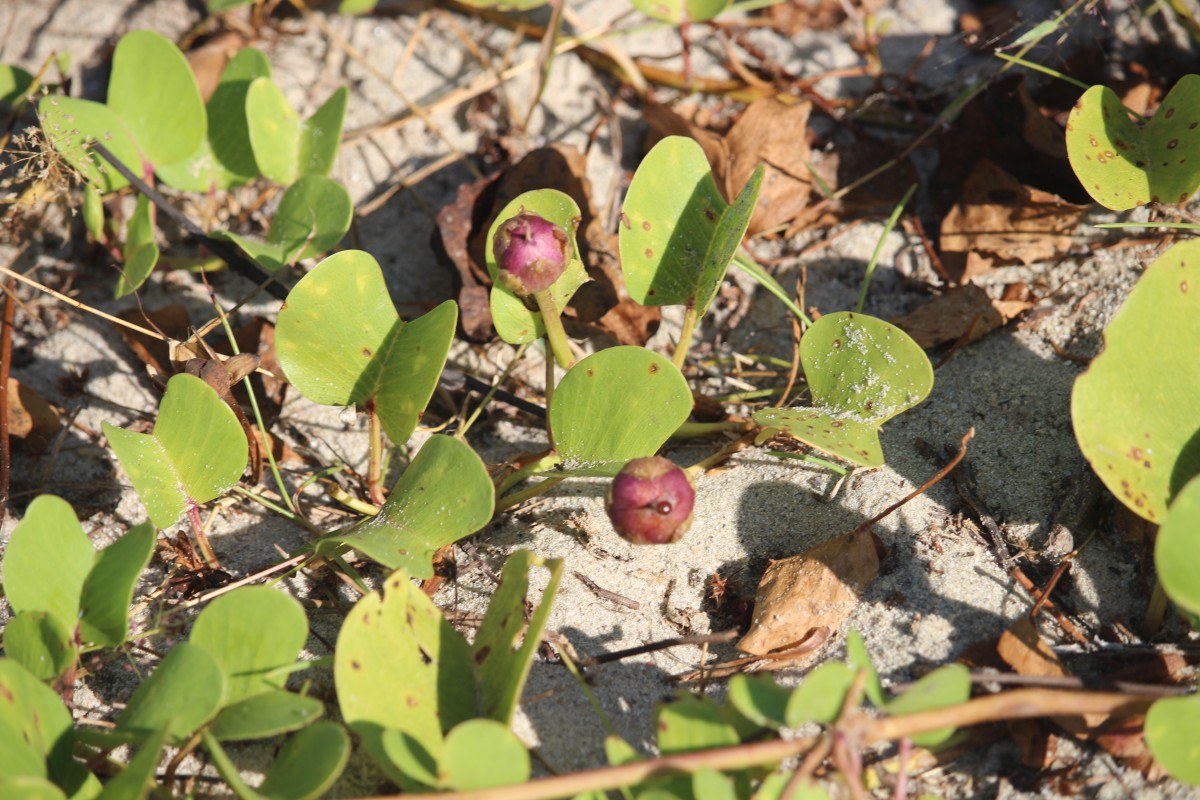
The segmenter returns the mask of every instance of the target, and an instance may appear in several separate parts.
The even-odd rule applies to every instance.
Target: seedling
[[[776,428],[811,446],[860,466],[877,467],[884,463],[878,431],[884,422],[921,402],[931,392],[933,381],[932,368],[922,349],[899,328],[870,316],[851,312],[839,312],[822,316],[803,336],[799,352],[812,396],[812,408],[761,409],[753,419],[766,428]]]
[[[685,471],[660,455],[631,460],[615,475],[606,495],[606,510],[614,528],[621,537],[634,544],[669,544],[679,540],[691,525],[695,494],[691,481]]]
[[[1168,93],[1154,117],[1147,122],[1135,121],[1114,91],[1104,86],[1093,86],[1082,95],[1072,111],[1067,124],[1066,143],[1071,166],[1087,191],[1098,203],[1113,210],[1125,210],[1149,203],[1182,204],[1200,187],[1200,75],[1185,75]]]

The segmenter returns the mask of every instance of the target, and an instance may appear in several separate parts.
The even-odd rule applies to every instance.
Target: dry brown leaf
[[[971,283],[951,288],[908,314],[894,318],[890,321],[906,332],[923,348],[930,348],[967,337],[967,341],[974,341],[1004,324],[1033,305],[1030,301],[1014,300],[994,300],[981,288]]]
[[[804,638],[811,630],[824,626],[836,632],[856,607],[859,595],[878,573],[882,544],[871,530],[857,530],[819,545],[800,555],[770,563],[758,587],[752,625],[737,647],[748,654],[761,655]]]
[[[232,31],[225,31],[210,39],[203,45],[188,52],[186,57],[195,77],[203,99],[207,103],[216,89],[223,71],[228,63],[246,44],[245,38],[239,33]]]
[[[468,339],[478,342],[488,342],[494,334],[490,309],[488,286],[490,282],[484,262],[476,260],[471,251],[470,242],[472,231],[483,224],[482,217],[485,209],[490,211],[491,203],[481,203],[479,198],[493,187],[495,176],[459,186],[455,200],[439,210],[436,220],[437,231],[433,237],[434,250],[453,267],[457,279],[460,328]]]
[[[141,308],[132,308],[117,314],[121,319],[152,330],[156,330],[173,339],[184,341],[189,337],[191,322],[187,310],[182,305],[174,304],[143,313]],[[164,380],[175,372],[168,343],[161,340],[118,325],[117,331],[141,361],[149,367],[151,373],[163,376]]]
[[[835,0],[787,0],[768,7],[765,12],[778,30],[790,37],[806,30],[828,30],[841,24],[846,18],[845,6]]]
[[[1053,194],[1023,185],[986,158],[977,164],[965,183],[961,200],[953,206],[942,222],[941,231],[942,262],[953,281],[962,283],[998,265],[1020,263],[1027,265],[1039,261],[1050,260],[1067,252],[1071,246],[1075,229],[1085,207],[1068,203]]]
[[[42,454],[62,425],[57,410],[34,390],[10,376],[7,380],[7,402],[8,432],[10,437],[23,441],[25,449],[34,454]]]
[[[1071,675],[1054,652],[1041,637],[1029,617],[1023,615],[1006,631],[1002,634],[997,644],[997,650],[1000,656],[1017,674],[1030,677],[1067,677]],[[1096,730],[1110,718],[1106,714],[1090,714],[1083,717],[1056,717],[1053,721],[1070,733],[1079,736]]]

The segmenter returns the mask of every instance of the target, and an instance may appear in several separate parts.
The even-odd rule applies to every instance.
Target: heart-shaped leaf
[[[270,76],[270,67],[265,55],[255,48],[243,48],[228,62],[215,89],[206,106],[208,124],[207,135],[200,148],[187,159],[170,165],[159,165],[156,172],[167,184],[186,191],[205,193],[213,189],[225,189],[246,183],[259,175],[251,144],[246,113],[246,98],[250,83],[257,78]]]
[[[232,411],[204,381],[189,374],[177,374],[169,380],[153,432],[146,434],[128,431],[103,422],[103,430],[118,458],[146,507],[151,522],[160,529],[174,524],[183,514],[190,503],[200,504],[220,496],[237,482],[248,461],[248,445],[244,432]]]
[[[334,92],[309,120],[301,121],[277,85],[268,77],[259,77],[252,81],[247,91],[246,108],[250,139],[258,169],[268,179],[286,185],[307,174],[327,175],[332,168],[340,141],[348,93],[344,87]]]
[[[135,735],[145,739],[169,726],[172,742],[179,742],[214,717],[224,702],[226,681],[220,665],[204,648],[184,641],[172,647],[148,678],[139,685],[117,722],[116,732]]]
[[[64,622],[46,611],[24,611],[13,616],[4,627],[4,645],[6,655],[19,663],[41,681],[50,681],[56,679],[75,661],[76,655],[73,635]]]
[[[819,665],[805,676],[802,683],[794,690],[789,698],[785,714],[788,727],[798,727],[808,722],[831,723],[840,716],[846,695],[854,682],[855,672],[844,662],[828,661]]]
[[[1200,468],[1200,360],[1195,357],[1195,348],[1185,344],[1200,341],[1200,239],[1177,243],[1148,267],[1104,333],[1104,348],[1074,384],[1072,395],[1072,418],[1079,447],[1107,488],[1129,508],[1152,522],[1161,523],[1174,496]]]
[[[737,745],[740,741],[736,729],[729,721],[724,710],[709,698],[698,696],[686,696],[672,702],[657,706],[655,715],[658,747],[664,756]]]
[[[1200,187],[1200,75],[1184,75],[1164,99],[1154,117],[1147,122],[1134,121],[1116,93],[1104,86],[1093,86],[1082,95],[1070,114],[1066,130],[1066,145],[1071,166],[1086,190],[1100,204],[1115,210],[1124,210],[1152,202],[1182,204]]]
[[[642,306],[685,305],[697,291],[700,267],[716,234],[718,224],[727,207],[713,179],[710,166],[700,146],[690,138],[670,135],[656,144],[638,167],[627,193],[619,235],[620,260],[630,296]]]
[[[80,605],[82,613],[80,632],[83,641],[107,647],[114,647],[123,643],[128,635],[130,607],[137,581],[152,556],[157,535],[155,528],[149,524],[142,524],[131,529],[96,555],[95,562],[83,585]]]
[[[615,475],[629,460],[654,454],[689,416],[693,402],[691,392],[681,373],[670,361],[651,351],[635,346],[618,346],[597,352],[580,361],[565,375],[554,393],[548,413],[551,437],[563,470],[575,475]]]
[[[196,620],[189,638],[192,644],[207,651],[220,666],[226,679],[225,705],[232,704],[262,693],[275,691],[283,679],[268,676],[272,670],[292,664],[296,659],[307,637],[308,629],[306,617],[300,603],[285,593],[265,586],[248,586],[219,597],[206,607]]]
[[[1190,480],[1172,502],[1168,516],[1159,531],[1155,544],[1154,558],[1159,580],[1168,596],[1180,607],[1193,614],[1200,614],[1200,576],[1195,569],[1195,560],[1200,551],[1200,474]]]
[[[488,523],[494,513],[494,486],[483,462],[470,446],[451,436],[433,436],[425,444],[402,475],[378,514],[366,520],[346,534],[335,534],[321,541],[318,553],[328,552],[335,545],[347,545],[389,568],[404,567],[414,578],[432,577],[432,559],[436,550],[474,533]]]
[[[506,726],[492,719],[472,719],[458,725],[447,735],[439,768],[442,787],[463,791],[479,790],[493,787],[522,783],[528,780],[530,775],[529,753],[521,742]]]
[[[1200,697],[1194,696],[1159,699],[1151,707],[1145,719],[1145,740],[1153,756],[1172,777],[1194,786],[1200,784],[1200,748],[1196,747],[1200,739]]]
[[[323,253],[338,244],[349,229],[353,212],[352,202],[347,192],[338,182],[321,175],[305,175],[286,189],[272,220],[267,239],[263,243],[240,235],[222,231],[214,232],[214,236],[231,240],[260,265],[272,271],[289,266],[299,259]]]
[[[557,591],[563,568],[562,559],[542,559],[527,551],[518,551],[507,558],[502,572],[500,584],[492,598],[473,644],[475,662],[478,666],[482,714],[506,726],[510,723],[537,649]],[[526,595],[529,584],[529,569],[533,566],[544,566],[550,571],[550,577],[538,604],[526,618]]]
[[[673,25],[690,22],[701,22],[715,18],[729,6],[730,0],[631,0],[634,7],[646,15]]]
[[[112,71],[108,89],[108,105],[124,122],[145,160],[155,165],[167,165],[186,159],[199,149],[206,136],[207,120],[204,103],[187,60],[174,44],[161,35],[148,30],[134,30],[122,37],[114,51]]]
[[[400,570],[388,577],[382,589],[365,596],[353,607],[342,627],[334,657],[335,682],[342,716],[360,737],[375,760],[398,782],[411,780],[389,760],[383,745],[383,732],[389,729],[405,732],[427,753],[440,753],[444,733],[461,722],[479,716],[474,688],[476,680],[471,648],[428,597]]]
[[[771,676],[738,674],[730,680],[728,694],[730,704],[745,717],[759,726],[777,728],[786,726],[786,712],[792,691],[777,684]]]
[[[317,699],[281,690],[272,689],[224,706],[208,730],[220,741],[241,741],[268,738],[303,728],[324,714],[323,704]]]
[[[491,312],[498,335],[510,344],[524,344],[546,335],[540,312],[530,307],[497,279],[498,269],[493,243],[496,232],[502,223],[524,212],[534,213],[559,226],[567,232],[571,245],[571,259],[563,273],[549,289],[560,312],[588,278],[580,257],[575,233],[581,217],[580,209],[571,197],[557,190],[543,189],[524,193],[508,203],[492,222],[487,235],[486,256],[488,270],[493,282],[490,297]]]
[[[43,494],[29,505],[25,516],[12,532],[3,560],[3,581],[7,601],[14,612],[35,611],[49,612],[72,630],[78,617],[83,587],[96,558],[95,551],[78,521],[70,504],[56,496]]]
[[[150,213],[149,197],[139,194],[134,212],[127,224],[123,253],[124,263],[117,286],[115,296],[119,298],[127,295],[139,288],[151,274],[159,259],[159,249],[155,240],[155,232]]]
[[[883,710],[892,715],[898,716],[939,709],[964,703],[970,697],[970,672],[963,664],[948,664],[923,677],[901,695],[885,705]],[[955,729],[951,727],[912,736],[913,743],[922,747],[935,747],[943,743],[953,735]]]
[[[812,408],[761,409],[753,419],[764,427],[781,429],[804,443],[861,466],[876,467],[884,463],[878,428],[886,421],[921,402],[931,392],[933,380],[932,367],[924,352],[906,333],[891,324],[860,313],[840,312],[822,316],[805,333],[801,341],[801,359],[814,403]]]
[[[287,740],[258,790],[263,797],[273,800],[314,800],[325,795],[343,771],[350,756],[350,738],[342,727],[332,722],[323,721],[312,724]]]
[[[41,101],[38,108],[42,126],[50,143],[68,162],[102,193],[116,191],[129,185],[128,181],[105,160],[91,151],[90,143],[99,141],[123,164],[136,173],[141,173],[141,158],[130,134],[120,116],[108,106],[90,101],[51,94]]]
[[[372,401],[386,434],[399,445],[410,437],[439,380],[456,326],[457,307],[449,300],[409,323],[402,322],[390,298],[378,263],[367,252],[342,251],[322,261],[293,288],[278,316],[276,344],[278,358],[291,383],[307,398],[319,404],[364,406]]]

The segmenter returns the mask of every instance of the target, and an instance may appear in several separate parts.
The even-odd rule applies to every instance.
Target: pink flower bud
[[[522,213],[504,222],[496,231],[493,244],[500,278],[504,285],[519,295],[526,296],[546,290],[561,276],[571,258],[570,238],[564,229],[538,215],[522,211]]]
[[[670,544],[681,538],[691,524],[694,501],[694,489],[686,472],[667,458],[654,456],[634,460],[625,465],[613,480],[606,497],[606,509],[615,531],[632,544]]]

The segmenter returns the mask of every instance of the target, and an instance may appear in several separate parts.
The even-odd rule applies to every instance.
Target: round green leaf
[[[90,101],[51,94],[40,102],[38,108],[42,126],[50,143],[68,162],[104,194],[129,186],[128,181],[101,157],[91,152],[89,146],[91,142],[99,141],[123,164],[136,173],[142,172],[141,157],[124,123],[118,114],[107,106]]]
[[[298,602],[286,593],[264,586],[250,586],[240,588],[216,599],[200,613],[188,639],[194,645],[207,651],[220,666],[226,678],[225,704],[231,704],[262,693],[274,691],[284,680],[280,678],[271,678],[266,674],[273,670],[290,665],[295,661],[307,638],[308,628],[306,615]]]
[[[1115,210],[1125,210],[1154,201],[1170,204],[1183,204],[1200,186],[1200,75],[1185,75],[1169,92],[1154,117],[1144,124],[1133,120],[1115,92],[1105,86],[1093,86],[1082,95],[1070,114],[1066,130],[1066,145],[1071,166],[1086,190],[1100,204]]]
[[[701,22],[715,18],[728,7],[730,0],[631,0],[633,6],[648,16],[675,25],[687,22]]]
[[[522,743],[505,725],[490,719],[473,719],[459,724],[447,735],[439,768],[442,786],[461,791],[475,790],[526,782],[530,775],[530,761],[528,752]]]
[[[963,664],[951,664],[942,667],[923,677],[901,695],[885,705],[884,709],[887,713],[898,716],[939,709],[964,703],[970,696],[970,672]],[[955,729],[951,727],[913,736],[912,740],[915,745],[923,747],[935,747],[943,743],[953,735]]]
[[[441,740],[428,740],[427,744],[435,747],[436,751],[432,752],[422,743],[403,731],[394,729],[390,729],[382,732],[381,741],[383,751],[391,767],[398,771],[408,779],[410,788],[431,789],[437,786],[439,779],[437,773],[441,752]]]
[[[706,697],[686,696],[667,704],[660,705],[655,709],[658,748],[663,756],[736,745],[740,743],[736,730],[726,717],[723,709]]]
[[[399,781],[407,777],[390,764],[381,737],[387,728],[406,732],[428,753],[440,753],[444,732],[458,723],[479,716],[475,695],[475,677],[471,648],[428,597],[400,570],[387,577],[382,590],[366,595],[355,605],[342,625],[334,657],[335,684],[343,718],[362,739],[374,759]]]
[[[79,523],[70,504],[55,495],[44,495],[37,498],[29,505],[25,516],[12,533],[3,561],[3,577],[6,599],[14,612],[33,611],[47,611],[72,629],[79,615],[80,599],[87,576],[96,558],[95,551]]]
[[[200,504],[220,496],[238,481],[247,463],[248,447],[245,435],[234,413],[203,380],[189,374],[177,374],[170,379],[153,432],[145,435],[103,423],[103,430],[118,458],[146,507],[151,520],[157,528],[165,528],[175,523],[185,511],[189,501]]]
[[[4,628],[4,645],[7,656],[20,663],[39,680],[50,681],[63,674],[76,658],[73,635],[64,623],[52,614],[42,611],[25,611],[15,615]]]
[[[771,676],[738,674],[729,681],[728,698],[731,705],[745,717],[760,726],[775,728],[783,727],[786,723],[786,712],[792,691],[778,685]]]
[[[653,147],[636,171],[625,200],[619,235],[620,258],[627,289],[634,300],[645,306],[682,305],[695,295],[700,275],[700,266],[715,235],[718,224],[727,207],[713,179],[709,164],[700,146],[690,138],[670,135]]]
[[[275,270],[291,265],[298,259],[321,254],[338,244],[349,229],[353,212],[352,202],[347,192],[338,182],[320,175],[308,175],[299,179],[284,192],[272,221],[266,242],[259,242],[240,235],[226,232],[213,232],[216,237],[230,239],[267,270]]]
[[[114,647],[123,643],[127,637],[129,611],[137,581],[152,556],[157,535],[155,528],[147,523],[135,527],[97,554],[95,564],[84,583],[80,604],[82,612],[80,631],[83,641],[107,647]]]
[[[134,30],[122,37],[113,53],[113,66],[108,91],[108,104],[124,121],[146,160],[154,164],[169,164],[186,159],[199,149],[206,135],[207,121],[204,104],[188,61],[174,44],[159,34],[146,30]]]
[[[565,375],[554,393],[549,412],[551,438],[564,470],[574,474],[613,475],[629,460],[654,454],[689,416],[693,403],[691,392],[681,373],[670,361],[651,351],[636,346],[618,346],[597,352],[580,361]]]
[[[581,285],[588,280],[584,266],[580,260],[576,232],[581,216],[578,206],[571,197],[557,190],[543,189],[523,193],[505,206],[492,222],[487,235],[486,256],[488,270],[493,282],[490,297],[490,306],[494,325],[500,337],[510,344],[521,344],[533,341],[545,334],[545,328],[539,312],[527,306],[525,302],[497,280],[498,268],[493,245],[495,233],[504,222],[524,212],[534,213],[563,228],[568,234],[572,248],[571,259],[560,278],[549,289],[559,310],[564,309]]]
[[[73,762],[72,719],[59,696],[13,659],[0,657],[0,775],[8,777],[26,776],[55,778],[61,776]]]
[[[279,690],[269,690],[224,706],[208,730],[220,741],[240,741],[267,738],[303,728],[324,714],[323,704],[317,699]]]
[[[476,532],[489,522],[494,512],[494,485],[481,459],[469,445],[451,436],[433,436],[424,445],[395,486],[378,514],[369,518],[345,534],[335,534],[323,540],[317,552],[327,552],[329,544],[345,544],[391,569],[403,567],[415,578],[432,577],[432,559],[436,550]]]
[[[1200,469],[1200,364],[1193,344],[1200,341],[1200,240],[1188,240],[1175,245],[1149,266],[1104,333],[1104,349],[1075,381],[1072,394],[1072,417],[1075,434],[1081,450],[1107,488],[1129,508],[1152,522],[1161,523],[1174,496]]]
[[[695,800],[738,800],[738,795],[733,778],[727,776],[716,770],[708,768],[701,768],[692,774],[692,789]]]
[[[321,721],[311,725],[290,738],[284,745],[262,784],[258,788],[259,794],[272,800],[311,800],[325,795],[344,770],[350,754],[350,740],[344,729],[333,722]]]
[[[1196,559],[1200,554],[1200,474],[1191,480],[1177,496],[1171,506],[1168,516],[1159,531],[1155,544],[1154,558],[1159,580],[1168,596],[1180,607],[1193,614],[1200,614],[1200,575],[1195,568]]]
[[[457,306],[450,300],[408,323],[402,323],[390,298],[378,263],[367,253],[353,250],[340,252],[322,261],[292,289],[278,317],[276,336],[277,356],[290,381],[305,397],[319,404],[364,406],[372,399],[384,430],[395,444],[407,442],[438,383],[457,323]]]
[[[1172,777],[1192,785],[1200,785],[1200,696],[1158,699],[1150,708],[1145,721],[1145,737],[1147,745],[1154,757]]]
[[[804,443],[861,466],[876,467],[884,463],[878,432],[882,423],[922,401],[932,390],[933,374],[929,360],[919,346],[903,331],[887,322],[859,313],[839,312],[823,316],[806,331],[801,341],[801,359],[812,396],[813,408],[765,409],[754,414],[754,420],[763,427],[780,428]]]
[[[117,722],[116,732],[151,737],[169,727],[172,742],[179,742],[214,717],[223,704],[227,684],[220,665],[203,647],[183,642],[172,647],[151,675],[139,685]]]
[[[805,676],[801,685],[794,690],[788,700],[785,713],[786,724],[790,727],[798,727],[808,722],[831,723],[840,715],[845,698],[854,680],[855,671],[843,662],[828,661],[819,665]]]
[[[292,183],[298,175],[298,163],[300,152],[301,121],[273,80],[265,76],[254,79],[248,87],[245,105],[249,136],[257,166],[262,175],[275,182],[286,185]]]

